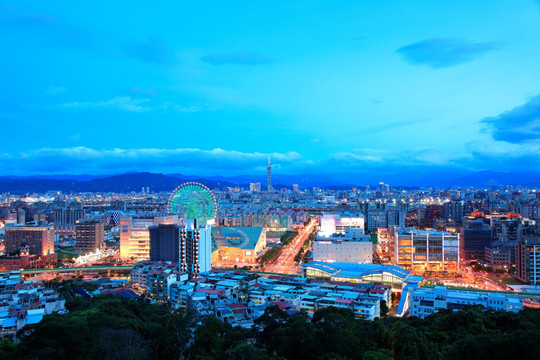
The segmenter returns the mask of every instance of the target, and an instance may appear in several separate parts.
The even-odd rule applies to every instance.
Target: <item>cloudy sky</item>
[[[391,168],[397,171],[480,170],[537,170],[540,164],[540,1],[536,0],[312,1],[216,1],[170,2],[96,1],[0,1],[0,175],[67,174],[106,174],[139,171],[209,175],[263,174],[267,156],[271,156],[276,170],[285,174],[303,173],[380,171]]]

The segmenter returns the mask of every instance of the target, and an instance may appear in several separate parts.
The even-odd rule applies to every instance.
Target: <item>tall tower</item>
[[[184,227],[180,228],[179,238],[180,242],[179,256],[180,268],[181,271],[189,273],[192,277],[196,277],[202,272],[207,272],[211,270],[211,227],[207,224],[203,227],[198,227],[196,219],[187,219]]]
[[[268,157],[267,174],[267,190],[268,192],[272,192],[273,190],[271,176],[271,168],[270,157]]]

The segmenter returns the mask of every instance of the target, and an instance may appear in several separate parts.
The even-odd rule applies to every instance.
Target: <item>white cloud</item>
[[[214,111],[222,108],[223,105],[204,102],[200,102],[184,105],[167,102],[162,103],[161,105],[157,104],[151,105],[150,99],[146,98],[139,99],[128,96],[123,96],[119,97],[115,97],[109,100],[103,101],[75,101],[61,104],[60,107],[65,108],[82,110],[97,109],[102,109],[119,110],[131,112],[136,112],[140,113],[155,110],[161,110],[165,112],[175,112],[192,113],[206,111]]]
[[[459,163],[465,155],[460,153],[449,152],[445,152],[437,148],[427,147],[418,147],[416,148],[409,148],[393,150],[386,150],[366,148],[352,150],[349,152],[340,152],[331,156],[332,159],[341,163],[345,166],[352,167],[393,166],[416,166],[420,165],[429,166],[440,166],[456,165],[461,166]]]
[[[115,97],[109,100],[105,101],[92,102],[90,101],[80,102],[76,101],[62,104],[61,107],[67,108],[80,109],[111,109],[122,110],[132,112],[145,112],[151,110],[150,106],[145,105],[150,99],[136,99],[129,96],[124,96],[122,97]]]
[[[251,173],[259,166],[266,163],[269,155],[275,165],[287,168],[302,164],[310,164],[301,155],[295,152],[277,153],[268,153],[231,151],[218,148],[210,150],[203,150],[195,148],[171,149],[110,149],[100,150],[84,147],[73,147],[71,148],[44,148],[12,155],[0,157],[0,166],[4,167],[4,172],[12,174],[27,173],[117,173],[132,171],[145,171],[169,173],[181,172],[205,174],[220,174]]]
[[[432,148],[419,148],[390,150],[368,149],[358,149],[348,152],[336,152],[323,158],[309,159],[296,152],[271,153],[255,152],[244,152],[217,148],[209,150],[194,148],[164,149],[154,148],[130,149],[95,149],[86,147],[56,148],[43,148],[25,152],[8,154],[0,154],[0,166],[5,174],[39,174],[72,173],[113,174],[143,171],[166,173],[178,173],[200,175],[235,175],[260,173],[264,172],[267,158],[271,156],[273,168],[282,174],[321,173],[345,174],[376,173],[397,173],[410,171],[427,176],[433,171],[440,169],[467,171],[471,170],[494,169],[502,171],[536,169],[540,164],[540,145],[520,145],[498,142],[494,144],[477,142],[469,144],[468,153],[451,153]]]
[[[50,95],[56,95],[64,93],[66,90],[66,88],[61,86],[53,86],[51,85],[46,89],[45,94]]]
[[[177,112],[190,113],[208,111],[212,111],[217,110],[222,108],[223,105],[200,102],[183,106],[183,105],[174,104],[166,102],[160,107],[166,111],[173,111]]]

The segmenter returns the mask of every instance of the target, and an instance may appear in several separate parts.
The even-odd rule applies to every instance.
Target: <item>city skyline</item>
[[[4,1],[0,6],[0,39],[3,49],[0,64],[5,70],[0,89],[0,118],[6,135],[0,149],[2,175],[71,174],[115,174],[136,171],[209,175],[265,174],[265,160],[270,156],[276,174],[325,173],[423,172],[428,176],[442,172],[537,170],[540,150],[540,88],[540,53],[536,40],[540,35],[540,1],[522,0],[510,3],[503,1],[475,4],[467,2],[420,2],[373,4],[311,2],[254,4],[244,3],[235,8],[216,2],[189,4],[165,3],[148,8],[131,3],[128,10],[121,4],[94,3],[90,5]]]
[[[0,0],[0,215],[0,359],[302,359],[479,359],[536,358],[540,348],[540,132],[540,0],[445,1],[441,0],[377,1],[258,1],[140,2]]]

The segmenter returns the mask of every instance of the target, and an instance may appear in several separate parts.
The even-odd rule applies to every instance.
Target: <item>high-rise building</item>
[[[462,260],[485,260],[485,248],[490,246],[492,241],[492,230],[480,220],[478,221],[469,221],[465,223],[463,228],[461,228],[460,233],[461,242],[460,247],[460,256]]]
[[[171,216],[166,216],[150,218],[135,218],[131,216],[124,216],[120,217],[120,256],[122,260],[128,260],[132,259],[136,261],[149,260],[150,258],[150,240],[149,227],[157,224],[166,223],[178,223],[178,215],[169,215]]]
[[[104,225],[102,222],[94,221],[86,221],[82,220],[75,225],[75,231],[76,241],[75,250],[78,252],[82,252],[87,253],[92,252],[103,249],[105,247],[104,238]]]
[[[17,223],[21,225],[26,225],[26,212],[23,208],[19,207],[17,210]]]
[[[297,192],[299,191],[299,187],[298,184],[293,184],[292,187],[293,192]]]
[[[387,214],[386,210],[368,210],[367,213],[367,230],[371,232],[375,231],[379,228],[386,228],[388,225],[387,218]]]
[[[69,209],[54,209],[54,219],[55,233],[62,235],[74,235],[74,227],[77,221],[85,217],[85,213],[83,209],[67,208]]]
[[[515,245],[515,258],[516,270],[515,275],[518,279],[531,285],[540,285],[540,237],[536,236],[525,236],[520,242]]]
[[[539,217],[540,217],[540,203],[536,201],[533,203],[521,203],[520,206],[520,210],[519,212],[523,218],[530,219],[535,219]],[[537,198],[540,194],[540,192],[536,192],[536,193]]]
[[[392,227],[394,226],[400,228],[405,227],[405,219],[406,211],[402,210],[367,210],[367,230],[371,232],[375,232],[380,228]]]
[[[403,228],[406,226],[405,221],[406,211],[404,210],[387,210],[386,212],[387,222],[387,226],[390,227],[394,227]]]
[[[197,220],[187,220],[185,226],[180,229],[180,251],[179,255],[180,271],[187,272],[193,277],[194,277],[203,272],[207,272],[211,270],[211,227],[207,225],[203,227],[198,227]]]
[[[106,214],[108,218],[108,222],[111,227],[115,227],[119,226],[120,218],[122,215],[123,217],[123,213],[122,211],[118,211],[115,210],[111,211],[107,211]]]
[[[422,220],[422,226],[429,228],[433,227],[436,220],[439,219],[443,219],[444,217],[444,209],[443,205],[435,204],[431,204],[426,206],[425,211],[425,215]]]
[[[485,247],[485,256],[484,254],[485,263],[493,269],[501,269],[506,270],[511,268],[512,264],[514,264],[515,254],[515,244],[511,243],[501,242],[493,242],[490,247]]]
[[[12,253],[20,250],[27,245],[29,254],[34,255],[47,255],[54,254],[54,227],[50,225],[28,226],[5,226],[5,241],[6,253]]]
[[[161,224],[149,227],[150,243],[150,260],[155,262],[166,261],[177,262],[178,260],[180,248],[179,245],[179,226],[176,224]]]
[[[54,209],[54,221],[55,225],[73,225],[79,220],[85,216],[84,209]]]
[[[272,182],[271,169],[270,157],[268,158],[267,173],[267,191],[269,192],[273,192]]]
[[[459,234],[455,233],[436,231],[428,231],[409,228],[403,229],[393,228],[390,232],[390,244],[392,256],[394,264],[401,266],[407,269],[417,270],[440,271],[457,271],[459,267]]]
[[[261,183],[259,182],[255,182],[257,183],[250,183],[250,191],[253,192],[260,192],[261,190]]]
[[[446,221],[459,222],[463,216],[463,203],[461,202],[455,201],[451,201],[446,203],[443,205],[443,215]]]

